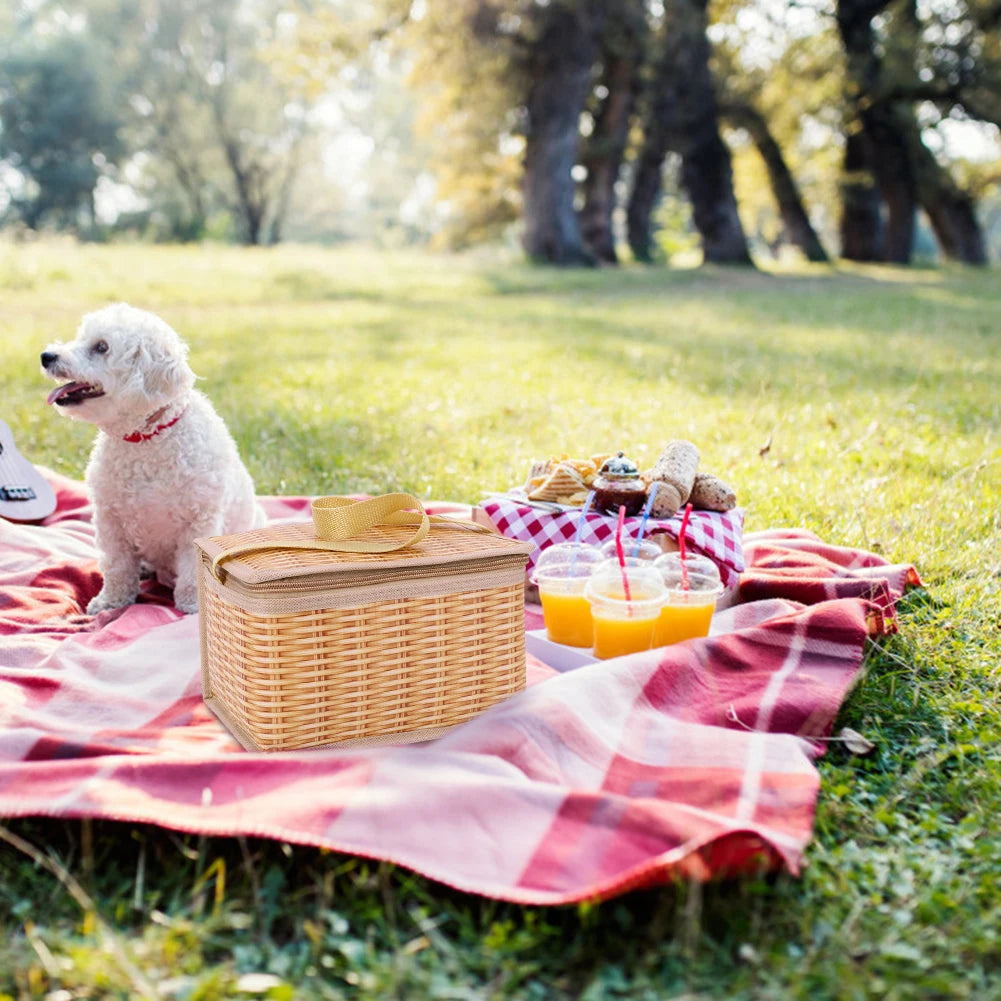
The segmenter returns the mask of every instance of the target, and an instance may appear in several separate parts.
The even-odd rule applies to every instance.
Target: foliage
[[[60,102],[43,100],[28,108],[23,98],[11,107],[34,122],[33,132],[64,160],[64,149],[52,136],[76,137],[73,128],[87,132],[87,158],[96,153],[109,162],[127,149],[129,156],[117,180],[128,186],[145,207],[123,219],[123,226],[168,239],[197,239],[209,234],[220,214],[230,217],[233,235],[247,243],[277,241],[287,220],[296,176],[307,153],[319,158],[310,141],[316,127],[312,109],[319,94],[315,71],[328,71],[351,50],[345,41],[326,60],[302,67],[296,57],[300,46],[298,14],[306,15],[309,4],[262,0],[52,0],[38,5],[38,13],[20,29],[28,39],[55,39],[46,47],[62,104],[73,102],[70,127],[59,117]],[[97,96],[116,107],[118,133],[111,137],[92,122],[102,107]],[[92,74],[92,86],[58,77],[58,73]],[[11,165],[22,170],[24,158]]]
[[[305,83],[280,70],[290,39],[277,14],[289,5],[274,3],[248,3],[237,0],[185,0],[172,5],[157,4],[154,11],[132,10],[126,28],[139,21],[135,90],[130,96],[145,137],[145,147],[174,174],[175,189],[183,192],[188,202],[184,226],[196,237],[204,231],[214,201],[221,200],[238,221],[242,241],[253,244],[279,239],[308,126],[309,105]]]
[[[436,178],[436,194],[440,203],[442,223],[435,242],[455,249],[498,238],[518,217],[521,209],[520,174],[524,142],[518,117],[524,90],[515,65],[516,43],[511,33],[520,25],[520,17],[512,11],[508,14],[511,32],[477,31],[477,15],[484,16],[485,5],[478,0],[432,0],[421,17],[412,17],[398,43],[414,49],[410,83],[423,98],[423,109],[415,124],[431,149],[430,166]]]
[[[927,585],[901,604],[901,633],[871,646],[865,672],[838,719],[877,743],[875,754],[857,759],[836,745],[819,761],[822,789],[805,873],[703,887],[683,883],[598,904],[548,909],[500,904],[454,892],[397,868],[306,848],[248,839],[202,838],[124,824],[7,819],[3,826],[36,851],[0,844],[0,997],[140,997],[146,981],[168,998],[512,999],[810,1001],[974,1001],[1001,996],[1001,892],[997,879],[1001,801],[1001,639],[998,628],[1001,479],[995,273],[839,265],[739,273],[726,269],[545,272],[492,257],[441,257],[280,247],[266,249],[0,245],[0,385],[8,421],[25,456],[79,477],[91,432],[51,414],[37,365],[39,347],[72,331],[81,312],[122,296],[162,312],[191,342],[193,363],[236,436],[263,493],[404,489],[469,501],[522,479],[532,456],[621,444],[646,461],[675,434],[696,440],[711,466],[737,486],[750,530],[798,524],[834,543],[865,547],[917,566]],[[66,873],[79,883],[84,897],[69,892]]]
[[[93,196],[99,177],[124,153],[118,132],[122,122],[103,84],[94,52],[80,39],[69,35],[48,40],[16,37],[8,40],[0,68],[0,163],[20,175],[22,182],[10,195],[9,213],[35,230],[47,222],[57,226],[94,227]]]
[[[716,4],[714,71],[723,99],[747,102],[764,116],[781,149],[809,209],[811,221],[827,247],[838,247],[837,224],[840,211],[840,166],[843,155],[843,73],[840,45],[832,22],[815,17],[810,21],[808,35],[777,18],[765,21],[770,12],[760,9],[758,18],[750,18],[745,4]],[[748,135],[731,129],[727,137],[734,151],[735,185],[745,230],[759,240],[759,252],[772,253],[761,247],[760,241],[773,246],[781,242],[781,222],[763,164]],[[765,52],[753,42],[766,29],[775,49]]]
[[[16,0],[0,9],[0,180],[6,187],[7,219],[94,235],[115,231],[165,241],[212,239],[268,243],[282,239],[345,240],[398,244],[430,240],[451,248],[505,239],[525,213],[526,142],[532,61],[543,27],[556,11],[590,10],[591,0],[323,0]],[[753,103],[775,136],[814,225],[830,249],[836,249],[846,111],[852,95],[831,4],[716,0],[708,7],[718,89]],[[980,219],[992,227],[995,165],[989,157],[959,157],[952,128],[975,120],[998,123],[1001,38],[995,6],[985,0],[915,4],[888,0],[871,26],[881,68],[870,98],[914,110],[921,138],[960,190],[985,203]],[[589,94],[568,145],[585,147],[560,158],[561,191],[585,200],[589,138],[609,97],[604,75],[626,24],[636,47],[639,79],[665,16],[678,1],[608,0],[593,7],[604,14]],[[761,163],[746,134],[733,128],[725,136],[732,147],[742,222],[763,249],[781,237],[779,220]],[[636,106],[624,170],[616,187],[618,216],[622,216],[641,157],[646,102]],[[984,149],[997,148],[997,133],[982,131]],[[669,189],[675,165],[664,160],[661,171]],[[573,230],[573,210],[559,216]]]

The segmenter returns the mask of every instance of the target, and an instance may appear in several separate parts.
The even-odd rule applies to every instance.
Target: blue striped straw
[[[650,487],[649,494],[644,509],[636,540],[636,545],[633,554],[634,557],[638,557],[640,548],[644,535],[647,523],[656,495],[659,484],[658,481],[653,481]]]
[[[578,548],[575,549],[571,558],[570,571],[570,576],[573,577],[576,560],[582,538],[586,517],[591,507],[595,494],[593,489],[589,494],[579,516],[574,542]]]

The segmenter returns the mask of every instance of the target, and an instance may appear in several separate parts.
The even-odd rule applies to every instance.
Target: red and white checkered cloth
[[[588,512],[581,527],[582,511],[551,513],[513,499],[499,497],[483,501],[479,506],[500,533],[511,538],[537,543],[538,549],[530,555],[528,569],[530,573],[539,552],[550,545],[575,540],[580,529],[580,542],[600,546],[615,536],[617,521],[615,517],[597,512]],[[743,511],[736,507],[726,513],[692,510],[686,532],[686,546],[692,551],[708,556],[719,566],[723,585],[731,585],[745,568],[742,544]],[[683,519],[680,513],[669,519],[648,519],[644,530],[647,537],[657,533],[666,533],[677,543]],[[642,522],[641,516],[626,517],[623,528],[624,534],[635,538]]]
[[[684,876],[706,879],[771,868],[799,871],[811,833],[819,779],[813,760],[860,668],[869,630],[892,627],[892,603],[916,576],[911,567],[886,565],[879,557],[831,547],[804,533],[747,536],[750,565],[744,578],[755,597],[716,616],[719,635],[558,674],[530,657],[528,689],[431,743],[366,749],[256,754],[243,751],[201,702],[198,617],[178,614],[164,589],[148,585],[139,604],[91,618],[80,612],[99,587],[90,508],[79,483],[53,477],[60,509],[43,527],[0,522],[0,816],[95,817],[217,835],[263,836],[391,861],[461,890],[523,903],[551,904],[605,897]],[[303,519],[309,511],[307,498],[263,498],[272,520]]]

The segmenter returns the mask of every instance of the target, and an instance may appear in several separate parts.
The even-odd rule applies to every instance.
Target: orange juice
[[[574,542],[556,544],[541,550],[531,581],[537,585],[548,637],[551,641],[570,646],[591,647],[593,628],[589,604],[583,594],[594,565],[602,561],[600,550],[593,546]]]
[[[715,606],[715,600],[705,601],[700,599],[699,603],[664,604],[654,626],[653,643],[654,647],[676,643],[690,638],[708,635],[711,620]]]
[[[654,626],[662,603],[666,595],[660,573],[648,563],[644,565],[608,566],[597,570],[588,582],[585,592],[590,603],[593,622],[593,652],[598,659],[605,659],[650,649]]]
[[[705,556],[696,555],[683,557],[672,553],[658,558],[653,564],[661,573],[668,595],[662,609],[655,629],[653,645],[658,647],[708,635],[716,603],[723,590],[717,566]]]
[[[583,586],[578,593],[551,591],[540,587],[540,599],[548,638],[554,642],[577,647],[591,647],[593,638],[593,625],[590,606],[583,594]]]
[[[644,650],[650,649],[654,626],[657,620],[655,611],[653,616],[638,617],[603,617],[600,613],[594,614],[593,645],[594,655],[600,659],[606,659]]]

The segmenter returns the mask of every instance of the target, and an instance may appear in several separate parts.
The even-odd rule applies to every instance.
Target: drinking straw
[[[592,490],[589,494],[581,511],[578,522],[574,542],[576,546],[581,544],[583,530],[586,520],[586,518],[592,504],[596,492]]]
[[[622,578],[624,594],[626,601],[630,602],[631,598],[626,569],[624,553],[622,543],[622,533],[626,510],[625,505],[621,505],[619,509],[617,525],[615,537],[616,551],[620,567]],[[629,609],[631,614],[631,606],[627,606]]]
[[[580,547],[582,540],[583,530],[586,522],[586,518],[596,493],[592,490],[589,494],[579,516],[574,541],[575,547],[572,554],[570,565],[570,576],[575,577],[575,566]]]
[[[685,536],[692,509],[692,504],[688,503],[685,508],[679,535],[679,550],[682,586],[683,591],[687,592],[689,589],[689,583],[686,562],[686,551]]]
[[[636,544],[633,555],[638,558],[647,523],[656,495],[659,484],[657,481],[653,481],[650,487],[650,491],[643,512],[641,521],[636,538]]]

